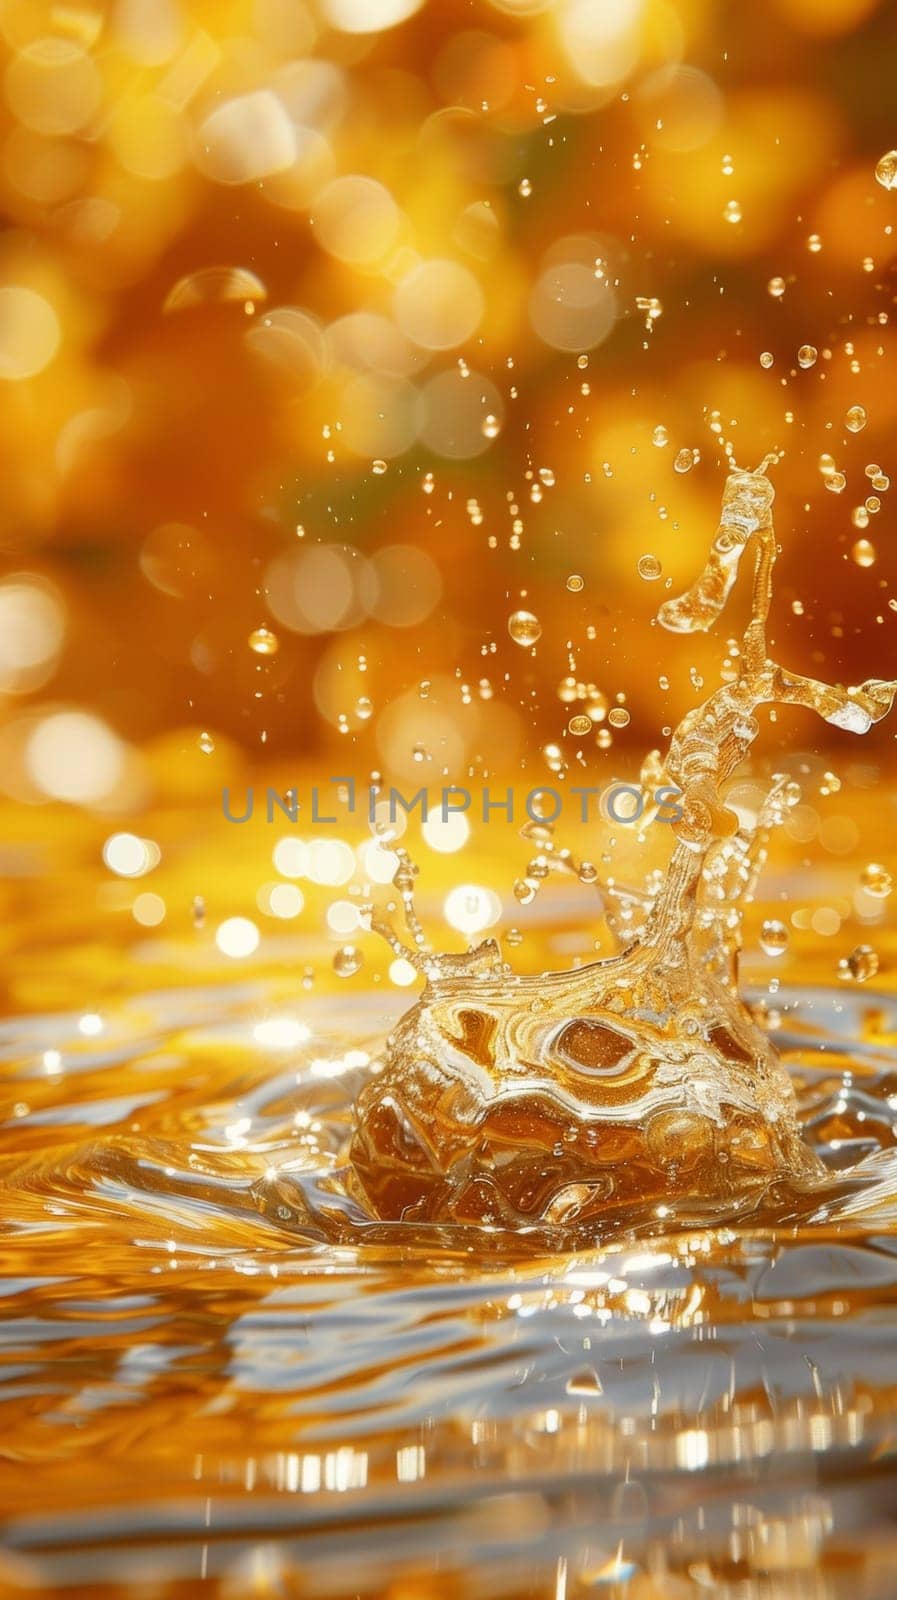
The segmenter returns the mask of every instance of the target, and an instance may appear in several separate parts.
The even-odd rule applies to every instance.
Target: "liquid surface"
[[[387,1019],[381,1000],[303,1003],[312,1039],[275,1059],[254,1038],[272,995],[263,983],[141,994],[108,1019],[101,1039],[84,1040],[76,1015],[14,1021],[3,1029],[4,1083],[20,1100],[2,1128],[5,1317],[0,1466],[5,1592],[243,1593],[581,1595],[606,1591],[621,1595],[888,1595],[896,1548],[891,1526],[897,1312],[897,1001],[881,993],[796,989],[777,996],[782,1019],[772,1038],[794,1082],[804,1138],[830,1174],[828,1196],[800,1219],[688,1227],[673,1215],[602,1245],[552,1252],[478,1226],[366,1223],[334,1195],[333,1170]],[[55,1079],[34,1055],[49,1036],[67,1064]]]

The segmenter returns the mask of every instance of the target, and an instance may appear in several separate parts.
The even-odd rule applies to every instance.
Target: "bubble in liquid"
[[[215,750],[215,743],[211,734],[204,730],[199,735],[198,742],[200,750],[205,754],[212,754]]]
[[[845,416],[845,425],[849,431],[856,433],[862,430],[866,425],[867,419],[867,415],[864,407],[860,405],[854,405],[849,408]]]
[[[363,956],[357,947],[350,945],[344,945],[334,953],[332,965],[334,972],[341,977],[351,977],[359,971],[363,964]]]
[[[629,711],[623,707],[618,706],[613,708],[609,711],[607,720],[614,728],[622,728],[627,726],[631,720]]]
[[[860,882],[863,889],[869,894],[877,898],[886,898],[890,895],[892,888],[892,878],[890,873],[881,863],[871,862],[864,867],[860,874]]]
[[[521,879],[517,879],[513,885],[513,893],[518,902],[522,905],[527,905],[531,904],[535,897],[537,890],[537,884]]]
[[[727,222],[734,225],[740,223],[742,219],[742,209],[739,201],[732,199],[727,202],[723,212],[724,218]]]
[[[767,285],[768,293],[774,298],[780,299],[784,295],[786,288],[786,283],[782,276],[777,275],[770,278]]]
[[[697,451],[688,447],[683,447],[677,454],[674,460],[674,469],[677,473],[684,474],[691,470],[695,464],[697,459]]]
[[[518,192],[522,197],[527,198],[532,194],[532,182],[527,178],[522,178],[518,185]]]
[[[372,471],[375,475],[380,476],[385,475],[388,469],[386,461],[378,458],[372,462]]]
[[[603,1392],[603,1387],[597,1374],[592,1368],[570,1377],[566,1385],[566,1394],[573,1396],[600,1396]]]
[[[491,440],[497,438],[501,430],[501,424],[498,418],[492,413],[488,413],[484,418],[482,424],[482,430],[484,437]]]
[[[774,356],[770,351],[765,351],[761,353],[759,358],[760,364],[763,368],[768,369],[772,367],[774,363]]]
[[[822,248],[822,240],[819,234],[814,233],[809,236],[807,243],[808,248],[811,253],[819,253]]]
[[[566,581],[566,589],[572,593],[578,593],[582,591],[584,587],[584,580],[580,574],[570,574]]]
[[[577,714],[571,718],[568,724],[568,731],[573,735],[577,737],[582,737],[589,733],[592,728],[592,723],[590,718],[584,714]]]
[[[279,649],[280,642],[276,634],[265,627],[260,627],[250,634],[248,640],[249,646],[256,654],[264,656],[274,656]]]
[[[815,365],[818,356],[818,352],[815,346],[808,344],[800,345],[798,352],[798,362],[801,368],[808,369]]]
[[[360,696],[356,702],[355,707],[355,713],[358,718],[364,721],[368,720],[373,712],[373,703],[367,696]]]
[[[760,945],[765,954],[772,957],[780,956],[786,951],[789,941],[789,932],[785,924],[775,919],[770,919],[763,922],[760,933]]]
[[[876,164],[875,171],[876,180],[884,189],[891,190],[897,188],[897,150],[890,150],[881,156]]]
[[[833,493],[842,493],[846,485],[846,477],[843,473],[836,471],[832,471],[825,474],[825,485],[826,489]]]
[[[875,564],[877,557],[876,547],[868,540],[860,538],[852,547],[851,554],[853,561],[862,568],[869,568]]]
[[[539,619],[531,612],[524,610],[518,610],[511,615],[508,621],[508,631],[513,641],[523,647],[530,647],[536,644],[541,636],[542,628]]]
[[[598,879],[598,871],[595,865],[589,861],[584,860],[579,866],[578,875],[579,880],[585,884],[594,884]]]
[[[879,970],[880,962],[877,951],[870,945],[859,945],[854,949],[846,960],[839,963],[839,975],[843,977],[849,977],[860,983],[865,982],[876,976]]]
[[[669,437],[667,428],[664,425],[660,424],[653,429],[652,438],[652,442],[656,447],[661,448],[667,445]]]
[[[637,569],[640,576],[647,581],[654,581],[660,578],[662,574],[662,564],[656,556],[649,554],[645,554],[638,559]]]

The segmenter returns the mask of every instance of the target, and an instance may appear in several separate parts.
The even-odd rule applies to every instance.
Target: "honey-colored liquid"
[[[263,963],[223,975],[206,930],[135,937],[129,962],[107,947],[86,908],[100,825],[79,816],[58,837],[59,869],[43,888],[23,876],[15,913],[36,931],[32,947],[10,953],[0,1109],[0,1266],[5,1294],[0,1392],[0,1594],[24,1597],[326,1597],[671,1600],[891,1600],[895,1565],[893,1448],[897,1410],[897,1018],[893,933],[880,918],[871,956],[837,967],[831,902],[846,908],[862,863],[834,856],[808,883],[797,833],[777,860],[776,898],[749,905],[769,834],[793,802],[785,779],[750,804],[730,782],[755,736],[758,704],[794,700],[857,732],[887,709],[894,684],[829,688],[768,662],[762,636],[773,548],[770,480],[763,473],[731,474],[711,562],[692,594],[662,612],[679,629],[711,622],[740,554],[756,553],[755,601],[737,676],[679,726],[661,769],[683,795],[669,869],[641,893],[604,883],[608,924],[622,933],[617,956],[570,971],[516,978],[490,944],[454,959],[429,953],[413,906],[407,859],[397,875],[426,989],[410,1011],[372,985],[300,984],[315,938],[298,934]],[[250,837],[239,854],[209,832],[207,806],[146,817],[152,835],[176,840],[165,894],[187,906],[198,889],[230,897],[211,872],[260,874]],[[782,911],[782,893],[813,936],[773,974],[756,952],[759,917]],[[581,893],[547,902],[546,968],[554,932],[585,928],[592,911]],[[845,784],[842,811],[881,829],[881,795]],[[885,893],[894,863],[885,851],[874,882]]]

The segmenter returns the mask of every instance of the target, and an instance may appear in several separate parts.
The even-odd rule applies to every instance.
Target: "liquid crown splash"
[[[350,1150],[352,1182],[365,1206],[382,1219],[480,1224],[503,1228],[619,1223],[637,1207],[697,1207],[704,1214],[764,1205],[822,1180],[824,1169],[800,1137],[790,1079],[736,989],[742,908],[764,859],[767,834],[786,804],[780,780],[756,815],[744,820],[726,805],[722,790],[758,736],[761,705],[803,705],[837,727],[862,734],[890,710],[897,684],[874,679],[849,689],[792,673],[769,657],[766,634],[776,550],[768,456],[755,471],[732,470],[726,480],[719,526],[704,570],[688,593],[661,606],[657,619],[667,630],[684,633],[710,629],[724,609],[749,546],[754,554],[751,615],[741,646],[739,673],[683,718],[672,737],[662,772],[681,792],[674,850],[659,891],[627,896],[627,948],[570,974],[510,975],[491,940],[462,958],[427,954],[412,903],[413,869],[404,857],[395,876],[416,948],[408,949],[382,920],[373,925],[427,976],[426,990],[389,1039],[385,1064],[360,1095]]]

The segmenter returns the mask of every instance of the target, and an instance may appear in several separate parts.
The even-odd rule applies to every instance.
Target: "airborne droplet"
[[[541,624],[534,614],[525,610],[518,610],[511,615],[508,621],[508,631],[513,641],[523,647],[530,647],[536,644],[541,636],[542,630]]]
[[[265,627],[260,627],[252,632],[249,636],[248,641],[249,646],[254,653],[264,656],[274,656],[279,649],[279,640],[276,634]]]
[[[892,888],[892,877],[888,870],[879,863],[873,862],[866,865],[860,873],[860,882],[863,889],[870,895],[876,898],[885,898],[890,895]]]
[[[363,964],[363,956],[356,946],[346,945],[336,951],[333,957],[333,970],[339,977],[351,977],[359,971]]]
[[[785,924],[779,920],[771,919],[763,922],[760,932],[760,945],[765,954],[772,957],[780,956],[786,951],[789,941],[789,931]]]
[[[897,188],[897,150],[890,150],[881,156],[876,164],[875,171],[876,180],[884,189],[891,190]]]
[[[858,945],[846,960],[839,963],[839,976],[852,978],[858,982],[865,982],[876,976],[879,970],[879,957],[877,951],[870,945]]]

